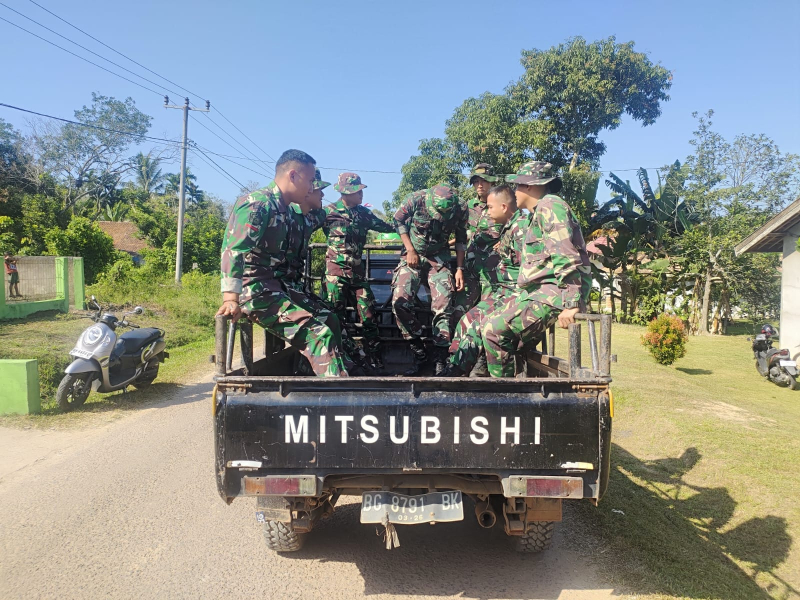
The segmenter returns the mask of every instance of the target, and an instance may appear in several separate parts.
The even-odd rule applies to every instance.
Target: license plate
[[[74,348],[69,354],[75,356],[86,359],[90,359],[93,358],[93,353],[90,351],[78,348]]]
[[[780,360],[780,366],[785,367],[793,367],[797,366],[797,365],[796,361],[792,360]]]
[[[388,515],[389,522],[400,524],[414,524],[440,522],[450,522],[463,520],[463,499],[460,491],[435,492],[416,496],[409,496],[383,491],[378,492],[367,492],[362,495],[361,523],[384,523],[384,515]]]

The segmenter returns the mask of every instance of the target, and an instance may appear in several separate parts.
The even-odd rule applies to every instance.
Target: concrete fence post
[[[7,285],[7,278],[4,273],[3,284],[0,288],[0,320],[6,318],[6,297],[5,297]]]
[[[41,412],[41,405],[38,370],[38,360],[0,360],[0,379],[3,383],[3,390],[0,394],[0,414],[35,414]]]
[[[57,257],[55,261],[56,291],[57,299],[62,302],[63,312],[69,312],[69,273],[68,258],[64,257]]]
[[[74,302],[76,309],[85,309],[85,287],[84,264],[84,259],[81,257],[75,257],[73,260],[73,284]]]

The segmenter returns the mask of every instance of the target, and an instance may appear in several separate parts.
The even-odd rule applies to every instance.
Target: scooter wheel
[[[94,373],[81,373],[77,374],[67,374],[61,381],[57,390],[56,396],[56,400],[59,407],[63,412],[68,412],[82,405],[88,397],[91,391],[91,383]]]

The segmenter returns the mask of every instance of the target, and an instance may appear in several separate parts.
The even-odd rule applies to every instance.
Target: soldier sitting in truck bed
[[[306,296],[283,281],[290,269],[287,257],[293,227],[290,203],[304,201],[312,191],[316,173],[314,159],[303,151],[289,150],[281,155],[275,166],[275,179],[265,187],[239,199],[232,210],[222,247],[221,264],[223,303],[216,315],[228,315],[235,321],[244,314],[271,333],[295,347],[307,358],[317,376],[347,376],[338,321],[334,315],[318,315]]]
[[[586,304],[591,287],[591,274],[589,261],[580,227],[569,205],[557,195],[562,186],[561,179],[553,174],[551,163],[537,161],[527,163],[514,175],[504,176],[507,182],[517,184],[516,197],[522,198],[533,211],[525,240],[517,290],[486,318],[483,333],[483,342],[486,353],[489,372],[494,377],[515,377],[515,353],[519,345],[535,341],[555,320],[563,328],[574,322],[574,317]]]

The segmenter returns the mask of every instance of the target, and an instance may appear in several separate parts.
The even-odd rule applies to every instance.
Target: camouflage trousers
[[[488,280],[481,279],[472,275],[468,275],[465,270],[464,281],[464,290],[454,292],[453,303],[453,312],[452,321],[454,331],[456,325],[468,311],[477,306],[480,302],[491,298],[493,291],[492,287]]]
[[[469,374],[475,366],[483,348],[482,332],[486,319],[504,299],[500,291],[497,296],[489,295],[480,301],[463,315],[454,330],[453,338],[450,347],[450,362],[464,373]]]
[[[370,349],[374,349],[378,342],[379,332],[375,317],[375,301],[373,293],[369,284],[362,276],[358,275],[351,277],[338,276],[328,274],[325,280],[326,296],[341,324],[346,322],[346,308],[347,300],[351,293],[355,296],[356,310],[362,326],[362,332],[365,343]]]
[[[404,339],[419,339],[423,332],[423,327],[416,315],[415,306],[418,290],[425,277],[430,288],[432,319],[432,335],[435,346],[448,347],[451,339],[450,322],[452,311],[452,299],[454,291],[454,280],[447,263],[420,255],[418,268],[410,268],[404,256],[395,270],[392,283],[393,296],[392,303],[396,320]]]
[[[540,337],[559,315],[562,309],[549,305],[552,299],[549,295],[521,290],[504,299],[485,319],[482,333],[488,369],[492,377],[515,377],[515,355],[520,344],[527,344]]]
[[[319,305],[303,293],[291,288],[278,292],[268,292],[250,299],[243,304],[242,309],[250,319],[277,337],[287,342],[307,358],[316,376],[347,376],[339,322],[335,315],[329,310],[319,310]]]

